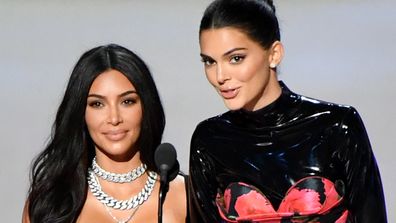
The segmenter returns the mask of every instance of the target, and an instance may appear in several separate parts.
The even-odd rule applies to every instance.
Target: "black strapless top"
[[[382,186],[378,168],[363,124],[357,111],[352,107],[329,103],[305,97],[292,92],[281,82],[282,94],[276,101],[261,109],[253,112],[244,110],[230,111],[202,122],[197,127],[191,140],[189,180],[189,203],[191,222],[207,223],[224,222],[343,222],[364,223],[387,222]]]

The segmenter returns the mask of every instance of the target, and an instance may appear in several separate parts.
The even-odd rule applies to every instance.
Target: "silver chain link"
[[[94,173],[98,176],[107,181],[117,183],[127,183],[132,181],[136,179],[145,173],[147,166],[143,163],[138,167],[127,173],[121,174],[113,173],[106,171],[99,166],[96,161],[96,156],[92,161],[92,167],[91,167]]]
[[[138,194],[132,197],[128,200],[122,200],[120,201],[110,196],[103,192],[101,187],[99,181],[95,175],[94,171],[90,168],[88,170],[88,185],[92,194],[102,203],[109,207],[116,209],[123,210],[129,210],[135,208],[140,205],[149,198],[154,188],[156,181],[157,177],[157,173],[150,171],[148,173],[148,178],[144,187]]]

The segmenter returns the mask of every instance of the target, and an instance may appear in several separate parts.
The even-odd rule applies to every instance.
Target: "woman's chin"
[[[238,101],[224,100],[224,103],[226,107],[230,110],[238,110],[242,108],[243,108],[243,104],[241,103],[236,102]]]

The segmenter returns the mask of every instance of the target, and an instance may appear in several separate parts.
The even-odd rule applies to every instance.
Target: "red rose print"
[[[277,211],[276,212],[268,198],[257,188],[251,185],[242,182],[232,183],[227,187],[223,194],[218,194],[216,201],[220,215],[225,221],[235,223],[245,221],[249,221],[257,223],[279,223],[285,220],[288,222],[299,223],[304,222],[321,223],[321,216],[332,216],[334,223],[343,223],[347,222],[348,214],[348,210],[343,210],[341,216],[338,211],[332,212],[331,210],[339,204],[343,199],[343,194],[340,195],[336,189],[334,183],[327,179],[321,177],[313,176],[304,178],[297,182],[288,190]]]
[[[283,201],[280,206],[278,212],[295,212],[300,214],[301,215],[310,214],[318,212],[322,208],[322,204],[320,202],[319,196],[318,192],[315,191],[310,189],[305,189],[299,190],[295,188],[290,191],[289,192],[287,196]]]
[[[335,223],[346,223],[347,221],[348,214],[349,212],[348,211],[344,211],[344,212],[340,218],[338,219],[337,220]]]
[[[226,189],[224,193],[224,202],[226,210],[229,210],[231,198],[231,191],[230,189]]]
[[[256,214],[263,213],[276,213],[271,204],[269,204],[267,199],[261,194],[253,190],[246,194],[242,195],[238,197],[235,205],[235,208],[239,216],[243,216]]]
[[[340,198],[339,194],[338,193],[335,188],[334,184],[330,181],[323,179],[322,182],[323,182],[325,186],[325,190],[326,200],[323,205],[322,211],[324,212],[331,208],[339,202]]]

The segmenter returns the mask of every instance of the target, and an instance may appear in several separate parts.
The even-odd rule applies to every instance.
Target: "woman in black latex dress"
[[[230,111],[202,122],[198,125],[192,137],[190,156],[189,205],[192,222],[310,222],[363,223],[387,222],[383,191],[379,171],[362,121],[358,113],[353,107],[330,103],[302,96],[293,92],[282,82],[277,79],[276,68],[283,58],[283,47],[280,41],[279,27],[272,1],[258,0],[219,0],[213,2],[206,10],[201,21],[200,32],[201,57],[205,67],[205,72],[209,81],[223,99]]]

